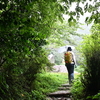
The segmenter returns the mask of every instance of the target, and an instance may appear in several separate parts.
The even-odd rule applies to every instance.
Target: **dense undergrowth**
[[[44,72],[46,73],[40,73],[36,75],[37,77],[34,83],[35,87],[33,91],[32,91],[34,96],[34,100],[45,100],[46,96],[46,94],[52,92],[56,91],[58,87],[62,84],[67,82],[67,73],[48,73]]]
[[[40,73],[36,75],[36,79],[34,83],[34,87],[35,87],[32,92],[34,96],[34,100],[45,100],[46,96],[46,94],[56,91],[57,91],[59,86],[61,86],[61,84],[69,83],[68,82],[68,77],[67,73],[57,73],[43,72],[44,73]],[[75,80],[77,80],[77,78],[79,74],[80,73],[76,74],[75,72]]]
[[[85,45],[82,46],[82,50],[84,59],[82,67],[84,69],[82,73],[81,74],[81,75],[74,84],[72,90],[73,95],[75,100],[100,100],[100,25],[98,24],[94,24],[92,27],[91,32],[92,30],[92,34],[90,35],[85,36],[83,44]]]

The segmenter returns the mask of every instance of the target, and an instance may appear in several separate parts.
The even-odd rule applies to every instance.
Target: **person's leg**
[[[73,82],[74,78],[74,64],[71,64],[70,69],[70,73],[69,71],[71,83]]]
[[[66,64],[66,65],[68,72],[68,76],[69,84],[71,84],[74,79],[74,64]]]
[[[69,84],[71,84],[71,74],[70,76],[71,70],[70,72],[71,68],[70,64],[66,64],[67,69],[68,73],[68,76]]]

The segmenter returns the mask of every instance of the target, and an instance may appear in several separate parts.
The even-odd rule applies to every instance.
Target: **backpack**
[[[73,62],[73,56],[71,52],[69,51],[65,53],[65,63],[69,63]]]

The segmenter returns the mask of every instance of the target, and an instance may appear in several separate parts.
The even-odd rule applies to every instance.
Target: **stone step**
[[[60,86],[65,87],[71,87],[71,85],[67,84],[63,84]]]
[[[73,100],[71,98],[63,97],[57,97],[59,98],[51,97],[53,98],[47,97],[46,100]]]
[[[58,91],[51,93],[50,93],[46,96],[51,97],[70,97],[71,95],[71,94],[70,90],[60,90],[62,91]]]
[[[71,87],[58,87],[59,90],[70,90]]]

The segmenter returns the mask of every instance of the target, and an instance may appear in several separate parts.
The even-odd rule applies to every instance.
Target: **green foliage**
[[[82,72],[81,70],[81,76],[79,76],[79,78],[75,80],[75,81],[71,90],[74,98],[76,100],[99,100],[100,98],[100,93],[99,95],[100,87],[100,79],[99,81],[100,75],[100,56],[99,58],[100,54],[100,42],[99,44],[100,38],[100,25],[98,24],[94,24],[92,27],[91,32],[92,30],[92,34],[85,36],[83,44],[85,45],[82,45],[82,50],[84,59],[83,60],[83,64],[81,66],[83,70]]]
[[[75,71],[78,71],[76,72],[82,73],[84,70],[83,66],[81,65],[78,66],[78,64],[75,69]]]
[[[54,55],[55,63],[55,64],[60,65],[62,64],[63,56],[60,52],[59,54],[56,50],[54,51],[52,51]]]
[[[98,93],[91,98],[96,99],[100,100],[100,93]]]
[[[68,11],[68,7],[69,9],[71,3],[75,1],[71,0],[73,1],[67,1],[63,0],[60,1],[54,0],[27,0],[20,0],[22,1],[16,0],[1,0],[0,3],[0,99],[11,100],[28,99],[34,98],[34,96],[32,92],[35,86],[32,85],[34,82],[36,78],[35,74],[40,73],[42,69],[45,69],[45,66],[50,66],[50,64],[47,59],[47,55],[45,51],[41,47],[47,43],[47,38],[54,33],[50,30],[54,27],[54,23],[58,20],[62,21],[62,14],[66,13],[70,15],[70,22],[74,18],[75,17],[71,16],[76,14],[71,12],[71,15]],[[76,10],[76,11],[81,13],[79,14],[83,14],[81,8]],[[98,8],[98,4],[96,4],[97,9]],[[34,93],[38,95],[37,91]],[[98,17],[99,19],[99,15],[98,13]],[[62,1],[63,1],[63,4],[62,5]],[[80,1],[81,0],[77,1],[80,2]],[[64,4],[65,1],[65,5],[63,5]]]
[[[51,48],[58,47],[59,46],[63,46],[67,44],[65,43],[70,44],[68,43],[73,44],[75,43],[75,42],[73,38],[70,36],[78,36],[80,35],[76,32],[79,27],[79,24],[78,23],[74,23],[73,27],[72,25],[71,27],[66,20],[63,20],[63,22],[58,21],[54,23],[54,27],[52,28],[51,29],[51,30],[53,34],[51,35],[49,35],[51,36],[47,38],[47,40]]]
[[[34,83],[33,82],[33,87],[35,84],[35,87],[33,91],[32,92],[34,96],[34,100],[45,100],[46,94],[48,94],[48,93],[56,91],[58,87],[62,84],[66,82],[67,78],[66,80],[67,74],[61,73],[42,73],[40,74],[35,75],[37,76],[37,77]]]
[[[84,99],[83,99],[84,93],[82,92],[84,87],[83,88],[82,84],[80,80],[82,80],[80,78],[80,74],[76,79],[75,77],[74,83],[71,89],[71,93],[72,93],[74,99],[77,100],[86,100]]]
[[[33,98],[32,91],[32,84],[36,78],[35,74],[39,73],[43,68],[44,70],[46,66],[50,66],[50,64],[48,60],[47,59],[47,55],[42,48],[42,46],[46,44],[46,38],[50,36],[51,32],[50,28],[51,28],[54,22],[61,16],[62,12],[59,7],[61,6],[58,2],[54,1],[48,3],[48,1],[44,0],[40,1],[40,0],[35,1],[31,0],[20,0],[22,1],[16,0],[1,0],[0,3],[0,94],[1,100],[3,99],[8,100],[18,100],[22,98],[26,99]]]
[[[99,23],[100,21],[100,17],[99,8],[100,4],[99,0],[88,0],[90,1],[86,0],[69,0],[71,1],[67,0],[60,0],[64,2],[65,9],[66,9],[65,13],[68,15],[69,15],[68,21],[69,21],[72,26],[71,22],[72,23],[73,23],[77,21],[78,20],[80,20],[78,19],[86,13],[91,13],[91,15],[85,18],[87,19],[85,21],[88,23],[94,22],[95,23]],[[70,8],[70,10],[66,10],[69,8]],[[74,9],[71,9],[72,8]]]
[[[92,96],[88,96],[87,99],[98,100],[100,100],[100,93],[96,93],[98,94]]]
[[[83,43],[84,45],[82,46],[83,54],[84,52],[85,61],[83,65],[84,71],[82,74],[81,79],[81,84],[83,88],[81,92],[80,90],[80,92],[85,94],[82,94],[79,96],[83,98],[83,100],[91,100],[93,99],[94,100],[94,97],[97,100],[94,95],[98,94],[100,89],[100,79],[99,81],[100,75],[100,56],[99,58],[100,54],[100,42],[99,44],[100,38],[100,25],[98,24],[94,24],[94,26],[92,28],[92,34],[85,37],[84,43]]]
[[[33,89],[34,86],[32,85],[36,78],[35,74],[39,73],[40,72],[42,71],[40,70],[44,70],[46,66],[50,66],[50,64],[48,60],[46,55],[43,54],[47,54],[44,51],[39,49],[39,50],[38,52],[38,48],[37,51],[30,55],[29,56],[25,55],[25,56],[21,54],[20,55],[19,59],[16,60],[18,61],[14,61],[18,64],[17,65],[13,63],[9,64],[9,65],[8,67],[8,63],[3,66],[4,68],[1,67],[2,69],[0,73],[0,91],[1,95],[0,96],[1,98],[5,98],[5,100],[16,99],[18,100],[19,99],[27,99],[31,98],[30,99],[34,98],[32,93]]]
[[[56,53],[55,56],[55,64],[60,65],[62,64],[63,58],[62,60],[62,55],[58,53]]]

